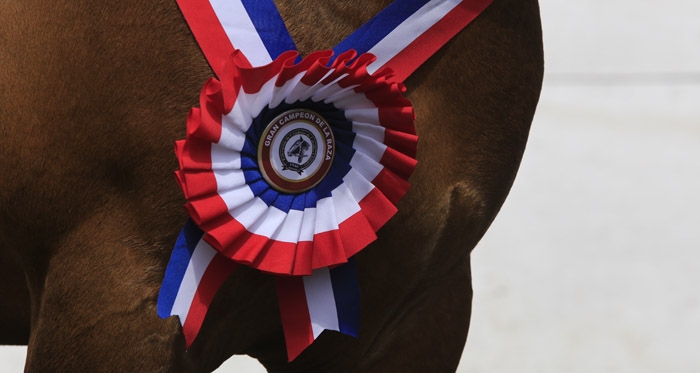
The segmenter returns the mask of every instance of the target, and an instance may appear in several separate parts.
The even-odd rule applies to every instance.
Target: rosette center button
[[[311,110],[299,108],[286,111],[279,115],[269,123],[263,132],[258,147],[258,161],[260,170],[264,178],[271,186],[279,191],[289,193],[299,193],[309,190],[321,182],[328,172],[333,162],[335,147],[333,132],[328,122],[319,114]]]

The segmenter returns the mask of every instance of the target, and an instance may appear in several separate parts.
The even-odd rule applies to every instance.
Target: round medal
[[[335,146],[333,133],[327,121],[319,114],[311,110],[301,108],[297,108],[284,112],[271,121],[262,133],[258,147],[258,164],[262,175],[269,184],[279,191],[287,193],[299,193],[309,190],[323,180],[331,166],[334,156]]]

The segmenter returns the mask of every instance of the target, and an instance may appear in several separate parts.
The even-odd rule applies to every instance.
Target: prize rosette
[[[175,174],[187,200],[186,208],[191,218],[205,233],[204,240],[223,255],[237,262],[271,273],[286,275],[309,275],[314,269],[342,264],[377,238],[376,233],[396,212],[396,205],[409,188],[408,180],[416,166],[417,138],[415,134],[413,107],[403,95],[404,85],[391,81],[391,72],[386,70],[370,75],[365,67],[376,59],[371,53],[357,56],[353,50],[339,55],[332,61],[332,51],[316,52],[299,61],[297,51],[285,52],[270,64],[251,68],[241,52],[236,51],[219,80],[211,78],[205,85],[200,96],[200,108],[192,108],[188,118],[186,139],[175,142],[180,168]]]

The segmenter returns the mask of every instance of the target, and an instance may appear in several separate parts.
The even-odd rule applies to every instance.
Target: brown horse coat
[[[173,0],[92,2],[83,1],[4,0],[0,6],[0,198],[0,343],[29,344],[26,369],[33,371],[209,371],[234,354],[251,354],[272,371],[451,371],[457,366],[467,335],[471,306],[470,253],[501,207],[517,171],[541,87],[543,60],[538,2],[527,0],[498,0],[407,80],[408,95],[417,113],[416,126],[420,139],[417,170],[411,180],[413,187],[399,205],[399,212],[379,233],[379,239],[357,256],[362,298],[362,323],[359,340],[327,331],[293,363],[287,364],[273,278],[246,268],[236,271],[215,298],[199,337],[187,353],[177,318],[159,319],[156,314],[156,298],[173,242],[186,218],[181,194],[171,175],[178,165],[172,151],[173,141],[184,137],[186,111],[197,104],[201,85],[212,74]],[[332,47],[391,1],[277,0],[277,5],[301,53]]]

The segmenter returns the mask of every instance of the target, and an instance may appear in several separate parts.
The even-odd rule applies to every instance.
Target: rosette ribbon
[[[486,8],[492,0],[398,0],[330,51],[317,51],[301,59],[272,0],[178,0],[181,9],[217,77],[207,81],[200,95],[200,107],[191,109],[187,121],[187,136],[175,145],[180,167],[175,176],[187,199],[185,206],[190,217],[176,243],[158,299],[158,316],[179,315],[188,348],[195,339],[215,293],[238,265],[246,265],[277,276],[278,297],[290,362],[326,328],[358,337],[359,324],[359,289],[353,256],[375,240],[377,231],[396,213],[396,203],[406,194],[416,163],[417,138],[415,132],[413,107],[403,96],[405,88],[401,82],[438,49]]]
[[[186,207],[195,224],[206,232],[204,238],[213,248],[234,261],[270,273],[285,275],[310,275],[312,270],[342,264],[376,238],[375,232],[396,212],[395,205],[409,188],[408,178],[414,170],[417,139],[413,126],[413,111],[409,101],[402,97],[403,85],[390,81],[388,72],[369,75],[365,67],[375,59],[372,55],[355,56],[353,51],[343,53],[328,66],[332,52],[315,52],[296,64],[297,52],[287,52],[268,65],[252,68],[237,64],[238,51],[221,80],[210,79],[202,91],[199,108],[192,109],[188,118],[186,139],[175,144],[180,166],[177,177],[187,200]],[[322,124],[317,136],[324,144],[310,145],[328,164],[290,172],[307,172],[310,176],[297,181],[273,174],[283,171],[263,154],[264,144],[287,127],[295,126],[302,116]],[[313,134],[300,141],[315,141]],[[315,185],[307,184],[314,176],[318,179]]]

